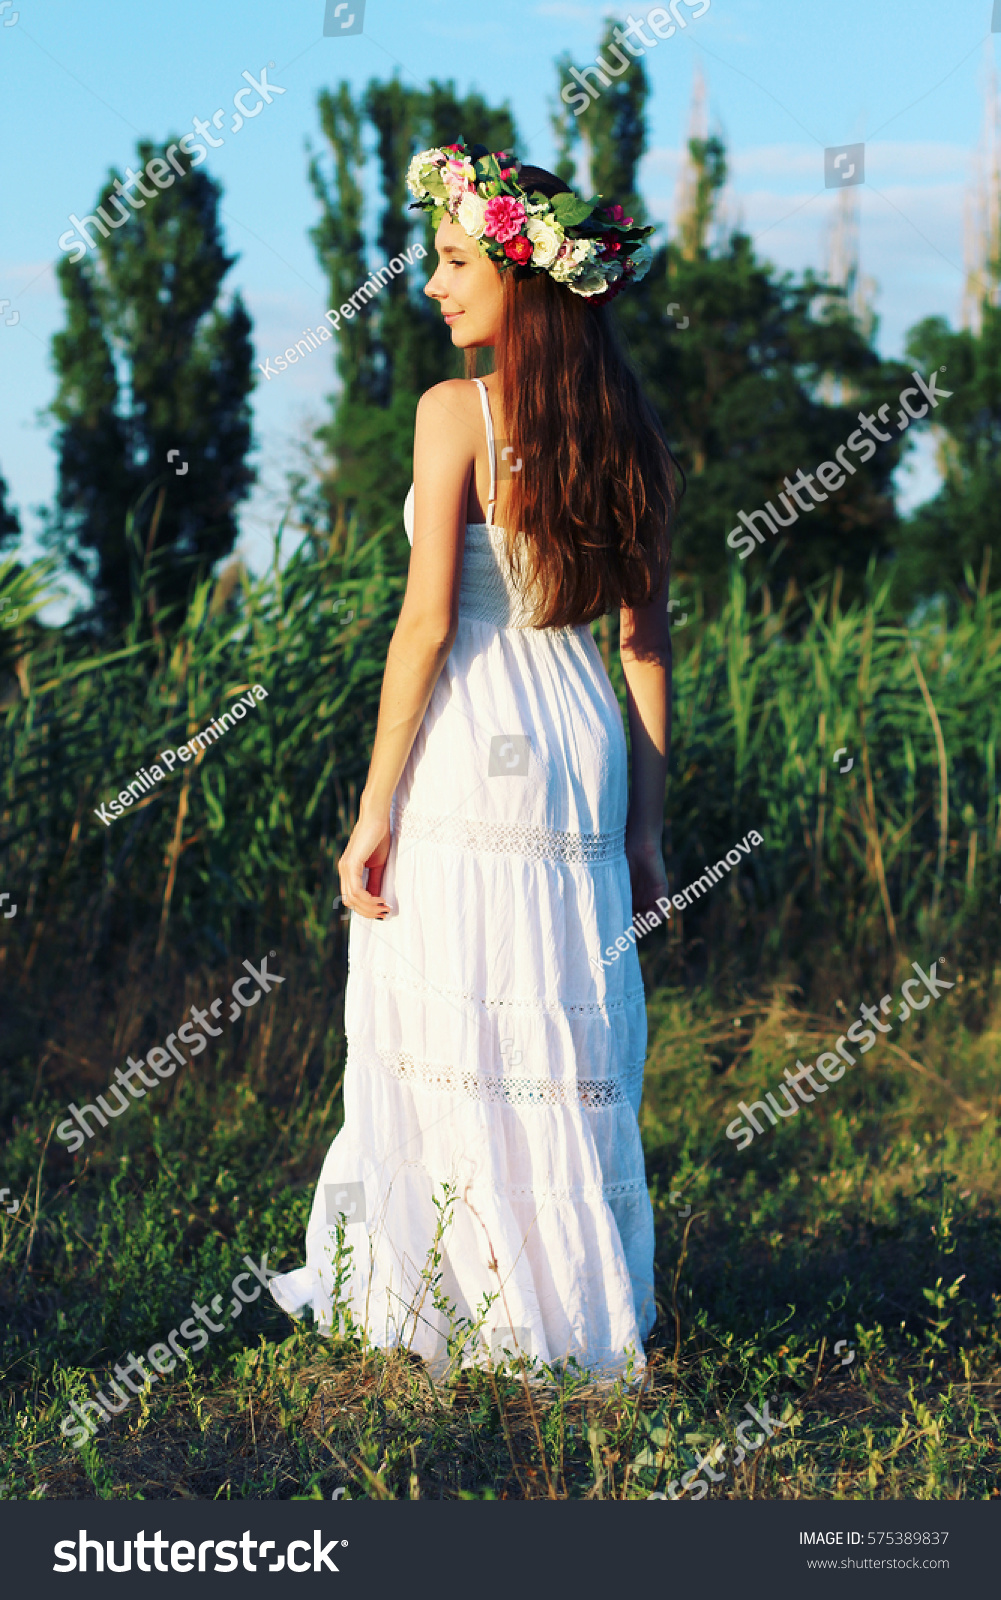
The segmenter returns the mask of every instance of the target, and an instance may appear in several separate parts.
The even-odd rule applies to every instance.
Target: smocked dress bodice
[[[459,619],[483,621],[497,626],[523,629],[531,626],[530,613],[522,591],[512,577],[505,552],[505,530],[492,523],[496,499],[496,457],[493,427],[486,390],[481,380],[476,379],[485,421],[490,469],[490,490],[486,522],[466,524],[459,602]],[[411,484],[404,506],[403,519],[408,541],[413,545],[414,523],[414,485]]]

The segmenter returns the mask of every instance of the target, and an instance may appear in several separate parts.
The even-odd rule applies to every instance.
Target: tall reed
[[[362,546],[350,527],[334,547],[312,539],[257,579],[232,573],[199,588],[181,629],[168,639],[137,624],[120,648],[98,656],[68,628],[0,633],[11,673],[0,728],[0,838],[5,848],[4,885],[23,906],[23,919],[6,925],[4,947],[18,970],[29,973],[41,950],[65,940],[91,953],[149,938],[210,960],[276,932],[321,959],[339,922],[335,862],[351,827],[370,747],[387,644],[402,595],[402,579],[385,573],[379,537]],[[909,629],[889,615],[885,583],[843,610],[836,582],[773,610],[736,575],[722,614],[681,634],[675,677],[675,743],[666,814],[672,875],[682,884],[756,827],[766,842],[674,930],[705,939],[715,959],[773,971],[821,953],[856,969],[905,948],[928,954],[931,940],[959,941],[969,961],[990,960],[998,942],[1001,834],[997,756],[1001,718],[999,595],[978,595],[950,621],[935,609]],[[254,682],[269,691],[256,712],[106,828],[93,811],[166,748],[179,745]],[[0,592],[15,580],[0,570]]]

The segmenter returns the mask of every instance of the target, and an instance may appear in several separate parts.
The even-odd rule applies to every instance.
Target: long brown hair
[[[512,571],[533,598],[535,627],[567,627],[589,622],[623,605],[639,608],[660,593],[669,567],[673,519],[678,498],[673,460],[654,410],[645,398],[611,326],[606,306],[593,306],[546,273],[526,275],[511,267],[502,273],[503,303],[495,360],[508,442],[525,466],[510,482],[505,515],[507,556]],[[518,182],[549,197],[569,188],[550,172],[525,165],[520,170]],[[476,351],[466,351],[466,376],[476,374]]]

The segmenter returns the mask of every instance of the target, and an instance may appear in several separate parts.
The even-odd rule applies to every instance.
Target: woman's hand
[[[391,844],[389,812],[368,814],[363,811],[337,864],[340,878],[342,903],[348,908],[368,918],[382,920],[390,913],[390,906],[381,896],[383,875]],[[363,877],[366,867],[368,871],[367,886]]]
[[[634,915],[657,911],[656,902],[658,898],[670,896],[660,840],[651,838],[630,839],[627,834],[625,849],[630,874]]]

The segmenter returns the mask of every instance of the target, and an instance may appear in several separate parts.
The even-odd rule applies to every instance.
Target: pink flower
[[[617,204],[605,208],[606,215],[613,221],[621,221],[623,217],[623,208]]]
[[[442,174],[450,204],[456,206],[464,194],[476,188],[470,176],[473,169],[462,160],[451,160],[446,163]]]
[[[504,245],[505,254],[511,259],[520,264],[526,263],[531,257],[533,253],[533,246],[530,240],[524,236],[518,236],[506,241]]]
[[[527,215],[521,202],[507,196],[495,196],[486,203],[484,223],[484,232],[501,243],[505,243],[518,235]]]
[[[500,178],[505,181],[512,176],[514,169],[510,167],[500,168]]]

